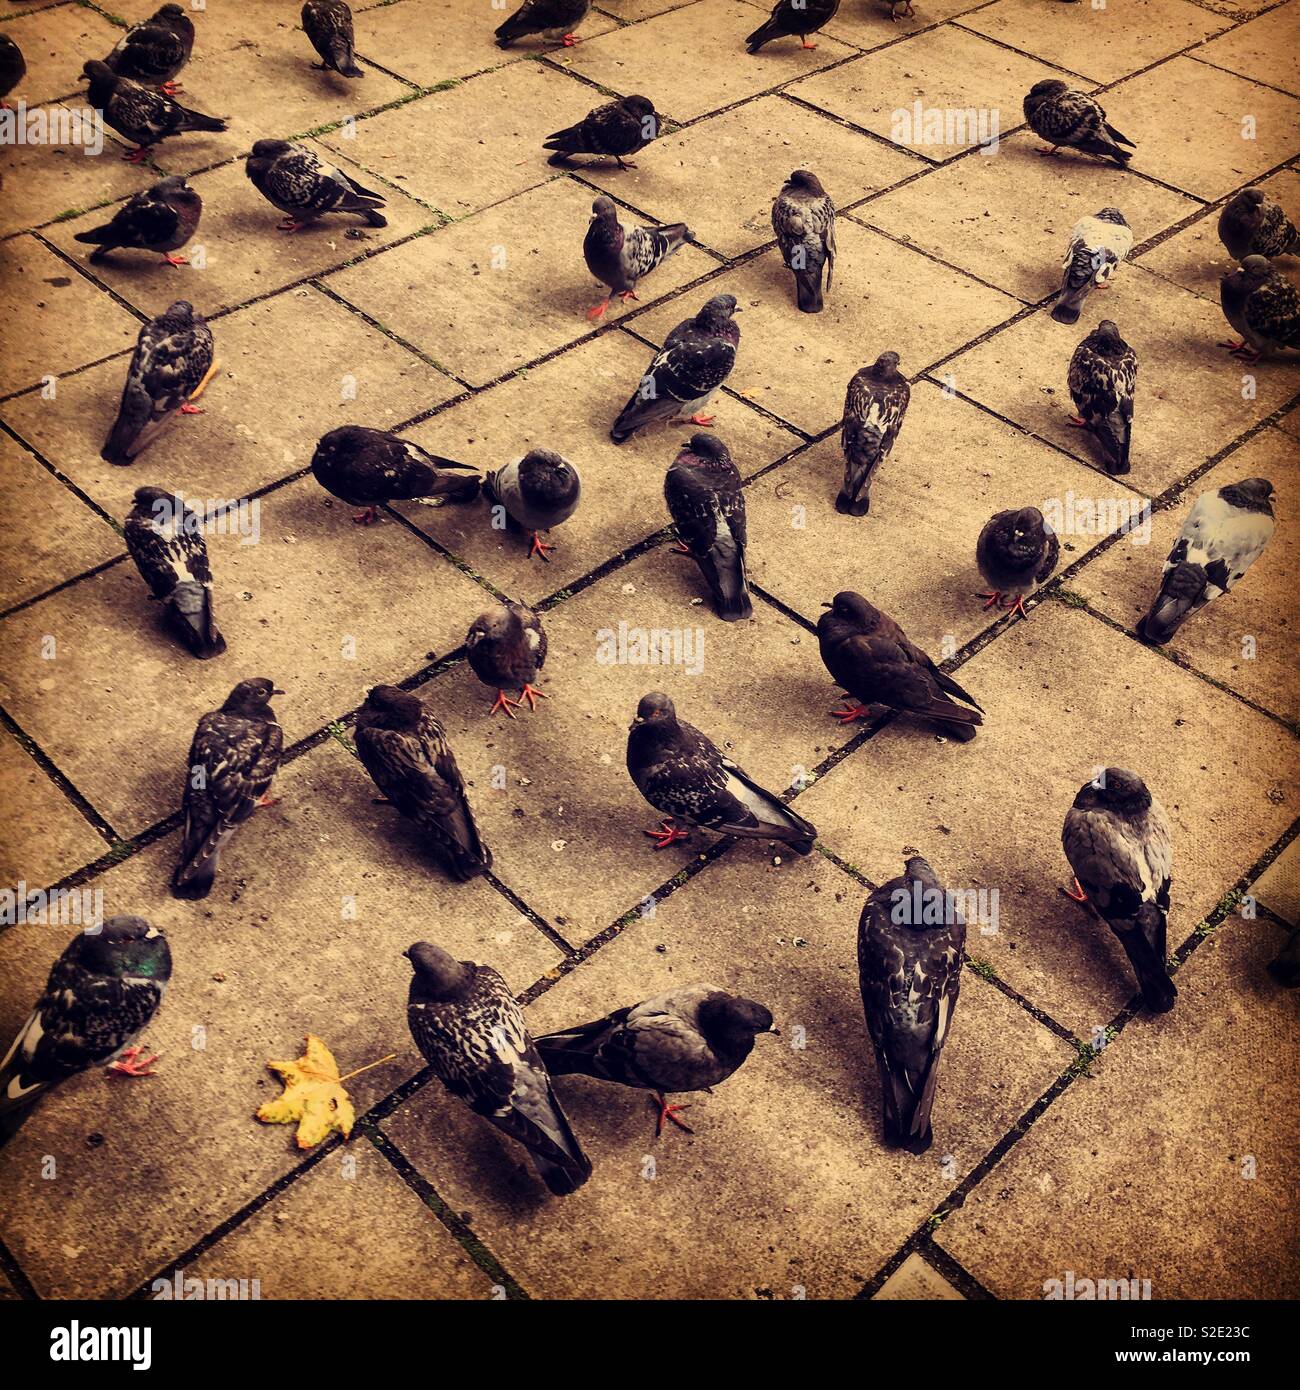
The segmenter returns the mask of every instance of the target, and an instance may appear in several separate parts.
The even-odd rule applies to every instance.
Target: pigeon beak
[[[833,603],[828,601],[823,601],[820,606],[823,608],[829,609],[833,607]]]
[[[281,689],[273,687],[272,691],[272,695],[283,695],[287,692]]]
[[[776,1036],[781,1036],[781,1030],[775,1023],[766,1031],[769,1033]]]

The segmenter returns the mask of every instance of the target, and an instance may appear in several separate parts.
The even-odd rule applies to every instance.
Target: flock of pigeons
[[[766,1006],[703,984],[684,986],[577,1027],[534,1039],[501,974],[423,941],[410,948],[409,1025],[417,1045],[448,1090],[527,1149],[551,1192],[572,1193],[592,1170],[551,1086],[553,1076],[577,1073],[655,1093],[659,1120],[687,1128],[668,1095],[717,1086],[747,1059],[759,1034],[778,1031]],[[919,855],[866,899],[859,926],[860,992],[881,1075],[885,1142],[919,1154],[929,1147],[939,1064],[959,994],[965,927],[929,862]],[[687,418],[698,428],[667,468],[664,493],[683,551],[694,558],[720,621],[750,617],[745,500],[739,471],[704,411],[733,368],[741,340],[734,297],[718,294],[671,330],[609,429],[615,444],[658,424]],[[79,934],[53,967],[46,990],[0,1068],[0,1143],[17,1129],[41,1095],[67,1077],[103,1062],[134,1075],[152,1075],[134,1040],[159,1006],[172,966],[163,933],[137,917],[115,917],[97,934]],[[1077,792],[1061,834],[1075,889],[1122,942],[1149,1010],[1170,1010],[1176,993],[1166,962],[1173,842],[1167,815],[1137,773],[1111,767]],[[576,466],[542,447],[485,475],[385,431],[348,424],[321,437],[311,464],[317,482],[372,523],[378,506],[400,500],[465,505],[486,499],[489,524],[524,535],[543,562],[555,546],[541,538],[576,512],[583,490]],[[627,772],[663,820],[651,835],[658,850],[698,828],[813,851],[817,829],[753,779],[656,691],[641,698],[627,739]],[[177,897],[200,900],[212,890],[224,846],[267,798],[284,750],[269,678],[239,682],[221,708],[199,719],[186,767],[183,840],[170,887]],[[356,719],[356,753],[388,804],[419,827],[431,856],[458,882],[486,873],[493,863],[441,724],[420,698],[388,684],[372,687]],[[977,701],[860,593],[838,592],[816,626],[822,662],[849,699],[834,715],[845,725],[883,710],[916,716],[961,743],[974,739],[984,715]],[[1138,633],[1149,643],[1168,643],[1184,620],[1243,577],[1273,533],[1272,484],[1254,477],[1201,496],[1190,511]],[[142,157],[161,138],[223,126],[173,99],[195,36],[189,17],[172,3],[129,31],[105,61],[85,64],[92,100]],[[215,658],[227,649],[216,622],[203,520],[169,487],[138,488],[124,531],[129,552],[177,639],[198,659]],[[103,458],[130,465],[174,414],[189,412],[214,371],[214,334],[189,303],[180,300],[142,329]],[[1296,229],[1260,190],[1244,191],[1223,208],[1219,235],[1242,267],[1223,279],[1223,308],[1248,356],[1300,345],[1296,292],[1268,260],[1300,249]],[[848,383],[841,437],[845,468],[835,507],[849,516],[869,514],[872,483],[899,436],[911,395],[897,352],[885,351]],[[1108,472],[1128,471],[1137,358],[1113,322],[1103,319],[1075,349],[1067,375],[1079,422],[1098,438]],[[246,159],[249,179],[295,228],[326,213],[351,212],[380,227],[382,199],[298,144],[261,139]],[[536,710],[548,641],[540,618],[522,603],[505,601],[477,617],[465,639],[468,664],[495,697],[489,713]],[[773,202],[772,225],[802,312],[821,312],[835,269],[835,207],[815,173],[796,169]],[[1036,506],[996,513],[980,533],[975,560],[988,586],[985,605],[1017,610],[1056,570],[1060,543]],[[627,229],[604,196],[596,199],[583,247],[587,267],[610,291],[589,316],[597,319],[691,237],[685,223]],[[176,175],[125,202],[106,226],[78,234],[97,261],[123,247],[160,252],[172,266],[201,217],[200,196]],[[1028,124],[1050,144],[1125,164],[1132,148],[1092,96],[1042,81],[1024,99]],[[1133,236],[1120,210],[1108,206],[1074,227],[1052,319],[1074,324],[1092,288],[1106,284],[1132,248]],[[586,155],[626,163],[659,135],[659,117],[646,97],[613,100],[544,142],[555,165]],[[341,0],[307,0],[301,22],[327,69],[358,78],[350,13]],[[588,0],[529,0],[496,31],[501,45],[536,32],[570,43]],[[836,12],[838,0],[782,0],[748,46],[815,32]],[[1300,947],[1274,971],[1289,985],[1300,980]]]

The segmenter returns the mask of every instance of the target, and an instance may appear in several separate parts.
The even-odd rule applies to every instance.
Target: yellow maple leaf
[[[337,1062],[325,1043],[315,1035],[307,1034],[304,1055],[295,1061],[268,1061],[267,1066],[284,1080],[284,1091],[280,1096],[262,1105],[256,1113],[256,1118],[266,1123],[297,1124],[296,1144],[301,1149],[309,1149],[320,1143],[334,1130],[348,1138],[355,1122],[355,1109],[342,1084]]]

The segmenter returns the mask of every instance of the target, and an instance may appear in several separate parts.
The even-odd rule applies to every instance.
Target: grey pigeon
[[[590,8],[590,0],[525,0],[520,8],[495,30],[495,39],[498,46],[505,48],[518,39],[539,34],[548,40],[561,42],[565,47],[571,47],[578,42],[573,32],[585,18]]]
[[[129,1076],[148,1076],[155,1057],[144,1057],[134,1042],[154,1016],[166,990],[172,969],[169,947],[161,931],[137,916],[116,916],[76,934],[51,969],[45,989],[0,1064],[0,1146],[12,1138],[44,1095],[76,1074],[104,1065]]]
[[[684,444],[665,476],[664,492],[668,508],[686,552],[693,556],[710,590],[715,611],[723,621],[735,621],[753,616],[746,576],[746,510],[741,478],[725,444],[715,435],[700,431]]]
[[[642,832],[654,839],[656,851],[690,836],[688,831],[672,826],[675,820],[724,835],[783,842],[802,855],[811,853],[817,830],[761,787],[696,728],[678,719],[672,699],[662,692],[650,692],[642,698],[628,736],[627,765],[631,777],[645,799],[666,817],[657,830]]]
[[[185,301],[176,301],[161,315],[142,326],[129,368],[116,420],[101,451],[101,458],[114,465],[127,465],[155,439],[175,413],[199,413],[192,403],[201,393],[215,369],[213,336],[205,320]]]
[[[170,889],[177,898],[199,899],[207,897],[213,885],[222,851],[239,825],[250,818],[259,805],[274,804],[264,799],[279,766],[283,749],[283,733],[269,702],[274,695],[283,694],[266,678],[252,678],[236,685],[220,710],[208,712],[199,721],[188,756],[183,804],[184,828],[178,861]]]
[[[778,0],[768,19],[746,38],[747,50],[751,55],[757,53],[764,45],[777,39],[789,36],[799,36],[803,49],[815,49],[818,45],[808,42],[808,35],[817,32],[834,17],[839,7],[839,0]]]
[[[173,80],[190,59],[195,37],[194,25],[180,4],[170,3],[162,6],[148,19],[132,26],[104,61],[115,74],[159,89],[169,96],[174,95],[180,86]]]
[[[984,609],[1005,606],[1027,618],[1023,603],[1025,597],[1048,580],[1057,566],[1060,550],[1059,539],[1037,507],[997,512],[984,526],[977,541],[976,554],[979,570],[991,591],[979,595],[986,600]]]
[[[1094,97],[1071,88],[1062,80],[1046,79],[1036,83],[1025,97],[1023,103],[1024,115],[1031,129],[1051,147],[1043,153],[1054,154],[1059,147],[1066,146],[1113,161],[1123,169],[1131,157],[1134,143],[1107,121],[1106,112]]]
[[[582,120],[547,137],[542,148],[554,151],[548,162],[554,166],[568,164],[573,155],[585,154],[614,159],[619,168],[636,168],[629,158],[660,136],[662,122],[650,98],[634,94],[594,107]]]
[[[388,432],[355,425],[337,427],[320,438],[310,463],[313,475],[323,488],[339,499],[363,509],[353,520],[364,525],[376,520],[378,505],[400,500],[435,505],[443,501],[458,503],[472,501],[479,494],[480,478],[472,466],[428,453],[419,445]]]
[[[779,1033],[767,1007],[704,982],[679,987],[586,1024],[539,1036],[535,1044],[551,1076],[582,1075],[656,1093],[657,1137],[667,1121],[690,1133],[694,1132],[677,1115],[687,1107],[668,1103],[668,1093],[707,1090],[724,1082],[748,1059],[758,1033]]]
[[[1062,285],[1051,313],[1055,321],[1070,324],[1077,322],[1083,302],[1094,287],[1107,287],[1115,271],[1134,246],[1132,232],[1119,209],[1107,206],[1094,215],[1081,218],[1073,228],[1064,263]]]
[[[1251,365],[1267,354],[1300,350],[1300,294],[1292,283],[1281,275],[1264,256],[1252,255],[1245,258],[1239,269],[1224,276],[1220,286],[1221,307],[1229,323],[1240,335],[1241,341],[1220,344]]]
[[[353,17],[349,5],[340,0],[308,0],[302,7],[301,18],[303,30],[323,61],[313,66],[336,72],[347,78],[364,78],[365,72],[355,62]]]
[[[1277,203],[1273,202],[1261,188],[1250,188],[1238,193],[1225,204],[1218,220],[1218,234],[1224,246],[1235,260],[1241,261],[1253,254],[1271,258],[1283,255],[1300,255],[1300,232]]]
[[[464,783],[442,727],[419,698],[390,685],[373,686],[357,718],[355,742],[359,758],[383,795],[401,815],[415,822],[429,848],[457,881],[468,881],[490,869],[493,857],[480,836]]]
[[[885,1145],[920,1155],[933,1143],[931,1118],[942,1051],[950,1033],[958,998],[966,928],[962,917],[925,857],[915,855],[907,859],[904,873],[880,886],[866,900],[859,920],[858,939],[859,982],[866,1023],[875,1050],[880,1078]]]
[[[1201,495],[1192,508],[1166,560],[1159,591],[1137,629],[1141,639],[1161,646],[1171,639],[1184,621],[1211,601],[1230,590],[1260,556],[1274,531],[1273,486],[1266,478],[1250,478]]]
[[[92,60],[84,64],[83,74],[89,81],[88,98],[92,106],[102,111],[104,123],[137,145],[123,157],[129,162],[138,163],[145,159],[155,145],[167,138],[183,133],[206,132],[223,132],[228,128],[225,119],[213,117],[188,109],[166,94],[115,73],[105,63]]]
[[[910,399],[910,383],[898,369],[899,354],[885,351],[872,366],[859,369],[848,385],[842,421],[841,445],[845,460],[844,482],[834,504],[838,512],[856,516],[868,514],[871,505],[870,488],[881,465],[891,452],[901,428]]]
[[[1068,372],[1068,386],[1077,412],[1070,423],[1089,430],[1102,447],[1106,471],[1112,475],[1129,473],[1136,379],[1138,364],[1135,351],[1121,336],[1116,325],[1111,320],[1103,320],[1077,346],[1072,356]]]
[[[196,658],[209,659],[225,652],[227,646],[216,624],[213,611],[213,585],[201,516],[186,505],[182,497],[163,488],[148,486],[135,490],[133,509],[124,521],[124,539],[129,552],[154,599],[166,604],[167,623]]]
[[[1138,775],[1126,769],[1111,766],[1081,788],[1064,820],[1061,844],[1075,876],[1075,890],[1067,896],[1089,903],[1119,939],[1134,968],[1146,1007],[1153,1012],[1168,1012],[1173,1006],[1177,991],[1169,975],[1166,960],[1166,939],[1172,868],[1172,843],[1168,816]]]
[[[522,603],[507,601],[490,609],[476,618],[467,635],[466,642],[468,663],[481,682],[498,692],[489,713],[494,714],[499,707],[513,720],[513,711],[527,701],[530,710],[536,710],[536,699],[547,697],[534,684],[545,661],[547,650],[546,635],[538,616]],[[517,700],[511,701],[505,693],[509,688],[520,692]]]
[[[702,426],[711,425],[713,417],[702,413],[714,391],[724,382],[733,368],[741,331],[733,316],[738,311],[734,296],[725,294],[712,297],[693,318],[684,320],[673,328],[609,432],[614,443],[623,443],[639,429],[653,423],[689,418],[692,423]]]
[[[611,293],[600,303],[588,311],[588,318],[594,321],[604,315],[613,294],[619,295],[623,301],[638,299],[635,290],[638,282],[682,246],[691,233],[685,223],[646,226],[636,225],[629,231],[619,222],[615,205],[607,196],[596,197],[583,247],[584,259],[593,276],[608,286]]]
[[[136,194],[117,210],[107,224],[75,234],[75,241],[96,246],[89,259],[92,264],[101,262],[114,250],[122,248],[139,249],[161,254],[166,265],[180,266],[188,263],[186,257],[172,254],[191,240],[197,228],[202,210],[202,201],[198,192],[189,187],[183,175],[171,175]]]
[[[3,100],[22,80],[26,73],[26,64],[20,46],[7,34],[0,30],[0,108],[8,105]]]
[[[830,290],[835,260],[835,207],[816,175],[800,168],[792,173],[773,202],[771,217],[773,229],[786,266],[794,275],[798,308],[804,313],[817,313],[823,309],[822,273],[825,269],[825,290]]]
[[[385,204],[382,195],[370,191],[340,169],[325,162],[306,146],[282,140],[263,139],[255,142],[246,161],[245,173],[261,194],[288,216],[277,226],[280,231],[294,232],[323,215],[334,213],[353,213],[362,217],[371,227],[382,228],[388,223],[378,209]]]
[[[875,608],[861,594],[841,590],[816,624],[822,660],[832,677],[851,697],[851,707],[833,712],[843,725],[869,716],[871,704],[938,722],[944,733],[965,742],[977,736],[975,726],[982,723],[980,707],[964,689],[909,640],[898,624]],[[968,710],[954,702],[954,697],[974,707]]]
[[[581,495],[581,479],[575,466],[555,452],[545,449],[533,449],[523,457],[487,474],[483,484],[484,495],[493,508],[493,524],[499,528],[513,526],[531,533],[530,558],[536,554],[549,563],[549,552],[556,546],[542,542],[539,533],[559,525],[576,511]]]
[[[505,1135],[524,1146],[550,1192],[561,1197],[576,1191],[589,1177],[592,1169],[554,1093],[551,1081],[519,1007],[502,976],[489,966],[456,960],[435,944],[419,941],[405,952],[413,971],[408,998],[408,1024],[416,1045],[446,1089]]]

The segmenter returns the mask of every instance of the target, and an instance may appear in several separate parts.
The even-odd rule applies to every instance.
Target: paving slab
[[[670,524],[662,494],[666,469],[695,426],[665,426],[642,430],[621,447],[608,439],[609,426],[649,363],[648,348],[630,335],[618,331],[582,345],[435,416],[406,433],[429,450],[491,471],[537,447],[555,448],[578,468],[584,489],[578,512],[548,536],[557,547],[546,562],[528,558],[529,544],[523,534],[493,529],[488,505],[430,507],[403,503],[397,508],[413,524],[507,594],[533,604],[584,575],[627,546]],[[718,398],[716,428],[743,474],[749,475],[799,446],[800,438],[729,395]]]
[[[686,218],[699,241],[726,256],[735,256],[773,240],[770,205],[784,182],[796,167],[819,171],[835,205],[842,207],[888,187],[924,167],[919,161],[864,138],[836,121],[778,97],[762,97],[661,138],[638,156],[636,170],[620,170],[604,161],[590,164],[581,175],[650,215],[665,221]],[[795,85],[790,93],[802,96],[802,85]]]
[[[558,176],[540,149],[538,113],[545,111],[550,130],[574,124],[601,100],[599,93],[536,62],[514,63],[474,80],[427,96],[323,136],[322,142],[452,219],[461,217]],[[431,149],[462,152],[455,160],[429,159]]]
[[[1294,1288],[1296,1199],[1291,1176],[1299,1128],[1289,1096],[1297,1062],[1297,995],[1273,984],[1264,965],[1276,950],[1278,932],[1230,918],[1178,974],[1180,997],[1176,1010],[1138,1032],[1131,1024],[1085,1077],[1075,1082],[943,1225],[936,1237],[981,1283],[1002,1298],[1044,1298],[1047,1280],[1149,1280],[1151,1299],[1287,1298]]]
[[[1137,0],[1095,8],[1091,5],[1042,5],[1033,0],[1003,0],[963,17],[962,24],[1003,43],[1097,81],[1109,83],[1144,68],[1227,28],[1229,21],[1185,0]]]
[[[984,610],[975,552],[980,531],[995,511],[1035,504],[1056,521],[1062,544],[1061,567],[1073,563],[1145,504],[1141,496],[1098,475],[934,385],[923,382],[914,387],[907,416],[893,453],[873,484],[871,513],[860,518],[839,514],[832,505],[843,478],[843,458],[838,432],[757,481],[747,491],[750,576],[765,590],[815,624],[824,603],[843,588],[866,591],[920,643],[935,654],[946,641],[949,655],[1002,616]],[[940,546],[918,546],[916,538],[939,524],[944,538]]]
[[[1252,886],[1249,891],[1255,900],[1290,924],[1300,925],[1300,842],[1293,840]]]
[[[1194,222],[1171,236],[1138,258],[1142,266],[1218,304],[1222,277],[1238,267],[1218,237],[1218,222],[1222,206],[1215,206]],[[1256,183],[1271,199],[1281,205],[1293,221],[1300,218],[1300,171],[1286,169]],[[1275,263],[1283,275],[1300,271],[1300,256],[1278,257]]]
[[[874,49],[898,40],[987,4],[989,0],[926,0],[912,15],[900,14],[894,19],[886,0],[866,0],[860,4],[843,4],[835,18],[823,31],[828,35],[864,49]],[[771,7],[760,0],[748,1],[770,11]]]
[[[7,435],[0,434],[0,505],[14,534],[23,536],[21,555],[12,548],[0,559],[0,610],[34,597],[122,552],[122,541],[109,525]]]
[[[48,13],[21,13],[15,8],[16,17],[6,23],[4,32],[21,48],[27,69],[25,76],[7,99],[15,105],[21,98],[29,107],[85,89],[81,71],[83,63],[91,57],[102,58],[120,41],[122,30],[94,11],[79,5],[64,5]],[[22,6],[23,12],[30,12],[31,6]]]
[[[675,986],[704,980],[763,1001],[773,1010],[783,1035],[759,1038],[745,1066],[711,1095],[686,1096],[694,1137],[674,1130],[656,1142],[646,1095],[574,1077],[556,1083],[568,1113],[596,1169],[588,1184],[564,1201],[551,1200],[511,1146],[434,1084],[385,1120],[384,1130],[535,1297],[744,1298],[850,1298],[1069,1061],[1069,1048],[1003,995],[973,976],[963,988],[934,1107],[936,1146],[922,1157],[886,1151],[879,1137],[879,1085],[864,1028],[856,976],[856,924],[863,896],[861,886],[819,857],[774,871],[731,852],[607,945],[529,1008],[529,1023],[537,1032],[593,1017]]]
[[[1183,56],[1110,88],[1104,102],[1112,122],[1139,144],[1131,167],[1197,196],[1211,201],[1256,180],[1300,151],[1300,103],[1297,99],[1212,67]]]
[[[972,147],[991,144],[1004,131],[1023,124],[1022,98],[1038,80],[1069,77],[1066,73],[949,24],[924,32],[908,43],[897,44],[792,85],[788,92],[930,160],[942,162]],[[959,123],[945,117],[955,112],[974,112],[975,119]]]
[[[206,903],[179,903],[166,894],[178,836],[169,836],[98,879],[105,914],[137,912],[167,931],[174,972],[167,999],[143,1039],[160,1057],[156,1078],[134,1083],[98,1072],[75,1080],[47,1099],[0,1157],[0,1179],[11,1199],[0,1222],[5,1242],[44,1297],[123,1297],[302,1161],[290,1128],[257,1125],[251,1113],[279,1091],[266,1059],[296,1057],[307,1031],[322,1036],[345,1072],[396,1053],[394,1060],[355,1077],[346,1084],[359,1114],[422,1067],[404,1020],[409,968],[401,953],[422,931],[416,919],[431,918],[449,948],[468,957],[490,955],[517,990],[554,965],[557,951],[484,881],[458,885],[413,868],[403,849],[374,827],[373,788],[357,764],[333,741],[287,767],[276,785],[282,802],[242,829],[224,858],[222,877]],[[0,933],[4,964],[0,1030],[9,1038],[21,1023],[70,932],[67,927],[28,925]],[[41,1160],[48,1153],[57,1161],[57,1180],[42,1179]],[[136,1180],[124,1185],[112,1176],[128,1168]]]
[[[276,230],[282,214],[259,194],[245,175],[243,160],[194,177],[189,183],[203,198],[204,209],[197,234],[182,252],[192,260],[188,267],[171,267],[147,253],[119,252],[96,266],[89,265],[90,248],[75,241],[75,233],[108,221],[113,209],[106,209],[48,228],[48,236],[91,277],[107,286],[147,315],[157,314],[178,297],[186,297],[200,313],[212,316],[350,262],[432,224],[432,215],[396,191],[384,190],[387,228],[370,228],[354,215],[330,216],[292,234]],[[367,183],[362,170],[316,142],[306,142],[323,157]]]
[[[0,783],[13,810],[7,818],[0,841],[0,883],[10,887],[25,881],[29,889],[43,889],[106,852],[107,844],[15,738],[6,731],[0,731]]]
[[[57,383],[57,398],[46,401],[39,390],[5,403],[3,418],[45,457],[119,520],[129,511],[135,488],[159,479],[183,486],[187,495],[213,499],[235,499],[308,466],[319,436],[346,422],[387,429],[456,394],[458,385],[317,289],[304,286],[215,320],[212,325],[219,371],[202,398],[204,414],[179,419],[128,468],[106,464],[98,454],[117,411],[128,360],[123,356]]]
[[[722,625],[702,603],[691,563],[669,553],[667,545],[656,548],[542,615],[550,646],[541,685],[548,696],[535,714],[508,719],[487,714],[494,696],[463,666],[430,682],[420,691],[442,721],[465,775],[487,788],[475,801],[480,826],[495,855],[494,871],[575,946],[595,936],[716,842],[707,830],[660,853],[642,833],[663,818],[641,798],[626,770],[626,736],[641,696],[660,688],[675,698],[680,716],[702,730],[762,784],[779,794],[824,756],[820,709],[810,703],[810,637],[772,608],[756,602],[753,621]],[[664,634],[675,665],[638,660],[638,629]],[[770,861],[774,853],[765,841],[739,845],[735,852],[754,865]],[[770,717],[776,703],[790,712],[778,722]]]
[[[493,1284],[439,1220],[374,1147],[360,1139],[318,1165],[183,1269],[182,1278],[256,1281],[262,1299],[412,1299],[416,1300],[485,1299],[493,1297]]]
[[[1069,585],[1093,606],[1132,630],[1147,610],[1158,589],[1163,563],[1197,497],[1250,477],[1269,477],[1277,491],[1277,529],[1261,557],[1232,591],[1189,619],[1170,643],[1167,650],[1248,699],[1292,722],[1300,721],[1300,693],[1293,678],[1295,635],[1290,599],[1300,585],[1300,540],[1290,519],[1300,488],[1300,460],[1294,442],[1270,427],[1194,482],[1177,504],[1152,518],[1150,545],[1118,544],[1072,578]]]
[[[700,0],[693,4],[582,43],[564,56],[570,70],[622,95],[637,93],[650,97],[659,113],[677,122],[693,120],[852,55],[855,50],[823,34],[818,36],[815,49],[801,49],[797,41],[770,44],[752,58],[745,53],[744,39],[763,21],[744,0]]]
[[[697,0],[603,0],[599,8],[606,13],[626,22],[634,22],[697,2]]]
[[[1217,346],[1228,329],[1218,306],[1135,266],[1123,267],[1108,291],[1090,296],[1078,325],[1061,325],[1041,310],[943,365],[958,390],[1084,461],[1097,462],[1091,436],[1067,423],[1073,409],[1067,385],[1068,362],[1077,344],[1103,316],[1114,320],[1139,357],[1129,485],[1156,496],[1290,399],[1295,390],[1294,370],[1286,362],[1266,360],[1247,370]]]
[[[287,746],[362,703],[368,684],[407,677],[428,665],[428,653],[454,649],[483,605],[484,591],[406,530],[356,527],[342,508],[328,508],[315,481],[308,477],[261,499],[256,543],[244,544],[233,528],[209,538],[217,620],[229,644],[225,655],[205,662],[181,659],[133,566],[118,565],[8,618],[1,628],[10,658],[0,678],[0,702],[117,829],[134,834],[178,808],[187,749],[198,717],[220,704],[238,680],[265,673],[288,692],[277,705]],[[386,588],[381,599],[359,600],[359,576],[409,574],[405,598]],[[42,660],[42,638],[55,641],[55,660]],[[165,703],[140,697],[157,689],[167,691]],[[430,613],[428,594],[438,591],[436,610]],[[149,756],[137,756],[143,740]]]
[[[1300,438],[1300,406],[1296,406],[1281,417],[1277,423],[1279,429],[1295,438]]]
[[[1195,50],[1192,56],[1199,60],[1300,96],[1300,87],[1293,58],[1300,36],[1300,8],[1292,2],[1282,6],[1261,17],[1241,26]]]
[[[435,358],[462,379],[477,387],[583,338],[594,330],[585,312],[603,296],[604,287],[593,279],[582,260],[582,241],[591,218],[592,191],[572,180],[560,178],[327,279],[331,290]],[[679,288],[716,267],[717,261],[687,244],[637,286],[644,304]]]
[[[1060,847],[1060,826],[1077,790],[1100,766],[1128,766],[1143,775],[1168,812],[1173,826],[1174,863],[1169,945],[1172,951],[1293,821],[1300,791],[1294,738],[1280,726],[1087,614],[1053,602],[985,648],[954,673],[987,711],[977,738],[968,745],[939,741],[927,727],[910,720],[896,720],[871,739],[864,753],[841,762],[798,798],[799,811],[817,824],[823,843],[877,883],[894,874],[905,846],[914,846],[946,866],[940,872],[949,888],[998,890],[996,932],[971,929],[967,948],[1016,990],[1082,1038],[1109,1021],[1136,992],[1130,965],[1109,930],[1057,890],[1069,886],[1069,870]],[[1145,1014],[1132,1027],[1156,1027]]]
[[[851,215],[1029,302],[1037,303],[1060,288],[1063,262],[1073,227],[1080,218],[1112,205],[1120,206],[1139,244],[1196,212],[1196,202],[1096,161],[1082,161],[1066,170],[1059,161],[1040,155],[1036,138],[1022,133],[1002,141],[995,155],[973,155],[872,201]]]
[[[841,419],[845,387],[856,370],[886,349],[900,350],[909,375],[952,351],[956,346],[1010,318],[1019,306],[1015,300],[842,217],[837,227],[837,262],[833,287],[821,314],[804,316],[795,305],[793,279],[775,248],[709,282],[707,294],[731,293],[741,306],[741,342],[728,387],[805,432],[818,433]],[[706,296],[694,294],[640,316],[633,325],[636,332],[657,345],[684,314],[683,305],[693,312]]]
[[[6,286],[9,312],[21,318],[25,331],[19,336],[10,335],[0,367],[0,393],[14,392],[134,345],[141,324],[138,320],[96,290],[95,286],[33,236],[21,236],[0,243],[0,279]]]
[[[912,1252],[873,1296],[873,1301],[961,1301],[963,1297],[941,1274],[918,1253]]]
[[[274,31],[297,32],[308,53],[313,53],[299,26],[299,7],[281,5],[278,0],[204,0],[201,10],[186,6],[196,30],[195,51],[201,53],[239,47],[251,38]],[[115,0],[113,11],[130,25],[151,17],[158,7],[153,0]]]

